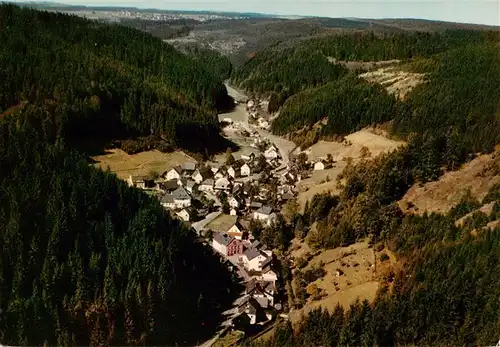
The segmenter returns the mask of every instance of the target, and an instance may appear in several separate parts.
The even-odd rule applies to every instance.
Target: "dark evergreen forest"
[[[232,102],[218,76],[157,38],[137,30],[116,25],[104,25],[74,16],[24,9],[11,5],[1,5],[0,10],[0,79],[1,83],[0,112],[25,103],[55,104],[61,136],[72,142],[90,138],[121,139],[140,137],[162,138],[166,148],[180,147],[205,154],[210,151],[225,150],[228,146],[219,134],[217,111],[232,106]],[[143,148],[123,148],[133,152]]]
[[[187,227],[171,217],[155,199],[129,187],[115,175],[92,168],[87,157],[75,151],[75,145],[83,140],[97,141],[101,136],[109,139],[159,133],[168,139],[169,145],[195,149],[206,146],[195,141],[210,138],[213,144],[219,138],[216,111],[230,101],[220,80],[199,66],[191,59],[151,36],[131,29],[94,23],[80,18],[19,8],[11,5],[0,5],[0,16],[0,199],[0,343],[10,345],[194,345],[212,336],[220,320],[219,314],[233,298],[233,276],[208,247],[203,245]]]
[[[218,312],[232,297],[232,277],[209,248],[202,245],[188,229],[172,219],[156,200],[128,186],[113,174],[96,170],[79,154],[67,148],[58,137],[58,115],[37,106],[29,106],[0,120],[0,242],[2,254],[0,258],[0,342],[10,345],[79,345],[124,344],[191,345],[212,334],[219,321]]]

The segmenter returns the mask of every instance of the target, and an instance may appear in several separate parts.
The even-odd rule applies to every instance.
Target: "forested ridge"
[[[168,345],[189,345],[208,337],[219,323],[219,311],[232,296],[232,278],[216,256],[195,239],[194,234],[170,216],[156,200],[128,186],[114,175],[91,167],[84,157],[65,146],[58,136],[58,115],[37,106],[29,106],[0,119],[0,242],[2,254],[0,258],[0,342],[9,345],[99,345],[147,344]]]
[[[168,145],[196,149],[200,147],[192,138],[217,140],[218,130],[216,111],[228,98],[223,85],[214,75],[198,67],[191,59],[148,35],[130,29],[104,25],[69,16],[23,9],[10,5],[0,5],[0,84],[0,202],[0,343],[8,345],[194,345],[211,337],[220,321],[220,312],[234,299],[233,276],[209,248],[205,247],[186,226],[170,216],[157,200],[129,187],[112,173],[96,170],[75,146],[82,140],[98,141],[101,136],[109,139],[159,133],[168,139]]]
[[[70,141],[99,137],[124,139],[142,136],[161,137],[165,142],[164,147],[181,147],[194,151],[204,151],[208,142],[214,146],[207,150],[219,150],[228,147],[218,135],[217,110],[233,105],[220,79],[187,56],[180,53],[171,46],[152,36],[134,29],[113,25],[107,25],[68,15],[31,10],[3,4],[0,8],[1,77],[0,112],[24,102],[39,104],[49,103],[55,104],[61,130],[61,136]]]
[[[205,70],[214,75],[221,80],[229,79],[232,71],[232,65],[229,57],[222,54],[214,50],[206,48],[201,47],[197,45],[186,45],[179,47],[179,50],[191,57],[199,64],[204,65]]]
[[[316,139],[348,134],[365,126],[388,122],[390,135],[405,139],[408,144],[395,151],[372,159],[363,158],[354,165],[351,161],[339,178],[340,193],[335,197],[328,193],[314,196],[306,205],[304,213],[296,213],[289,224],[295,236],[317,250],[349,245],[367,237],[376,248],[388,248],[404,265],[404,269],[388,275],[374,302],[358,302],[345,309],[338,307],[332,312],[316,309],[307,314],[295,328],[288,322],[281,323],[270,340],[250,343],[254,346],[367,346],[418,345],[447,346],[492,345],[497,342],[500,323],[499,292],[494,283],[500,272],[498,265],[500,229],[482,229],[490,222],[500,219],[499,187],[495,185],[482,201],[476,201],[468,196],[448,214],[405,215],[397,203],[412,185],[437,179],[445,170],[454,170],[478,153],[491,153],[500,141],[500,61],[499,38],[497,33],[459,31],[443,34],[400,34],[379,37],[367,35],[325,39],[326,47],[321,54],[339,59],[375,60],[384,59],[402,59],[400,68],[425,74],[425,83],[417,87],[402,100],[388,94],[382,86],[371,84],[357,76],[357,71],[345,71],[332,80],[327,78],[320,84],[289,75],[282,80],[266,79],[264,73],[255,73],[239,81],[248,88],[254,80],[263,79],[267,89],[253,89],[283,102],[280,115],[273,123],[272,130],[280,135],[296,131],[318,131]],[[492,215],[476,212],[461,226],[455,224],[456,220],[488,202],[494,202]],[[281,59],[285,66],[291,61],[277,49],[273,58],[270,52],[262,53],[268,57],[257,65],[276,64]],[[304,288],[293,292],[300,308],[310,296]],[[313,52],[318,41],[310,41],[293,49]],[[494,163],[487,170],[492,175],[498,175],[498,152]],[[351,41],[352,47],[342,45],[342,40]],[[291,87],[299,81],[300,88]]]
[[[232,76],[233,82],[243,89],[252,92],[267,94],[271,92],[284,93],[292,95],[300,91],[326,83],[342,76],[340,72],[332,73],[332,71],[345,70],[334,64],[329,64],[327,57],[345,61],[374,61],[398,59],[403,60],[420,57],[427,57],[469,43],[480,42],[489,35],[493,36],[497,33],[480,32],[461,30],[449,30],[441,33],[417,32],[413,33],[376,33],[369,31],[338,35],[328,35],[324,37],[304,40],[291,43],[286,42],[258,52],[243,65],[235,70]]]
[[[440,33],[398,33],[376,35],[372,32],[341,35],[303,41],[289,47],[277,46],[259,53],[231,75],[233,82],[250,91],[270,96],[271,100],[282,108],[279,116],[272,124],[273,132],[284,135],[311,126],[321,120],[325,122],[315,138],[328,138],[348,134],[366,126],[379,124],[389,121],[391,134],[404,139],[412,133],[424,138],[424,142],[434,142],[434,146],[441,147],[446,134],[462,138],[459,146],[462,152],[490,151],[500,139],[500,133],[497,114],[500,103],[500,70],[499,37],[496,32],[479,32],[464,30],[453,30]],[[379,85],[374,85],[357,76],[359,71],[348,71],[344,65],[330,63],[328,58],[346,61],[374,61],[396,59],[401,60],[400,69],[425,74],[425,83],[417,87],[403,100],[398,100]]]

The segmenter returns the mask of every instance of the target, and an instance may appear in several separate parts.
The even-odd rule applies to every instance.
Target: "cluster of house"
[[[264,129],[268,129],[270,126],[269,121],[263,116],[267,113],[260,110],[266,110],[269,102],[261,100],[262,101],[248,100],[246,107],[247,114],[249,118],[254,120],[260,128]]]
[[[246,280],[244,296],[240,302],[238,308],[238,316],[247,315],[249,324],[257,324],[266,322],[273,318],[274,309],[281,309],[281,305],[275,302],[275,295],[277,294],[276,285],[278,278],[276,272],[272,269],[273,261],[273,252],[257,241],[250,241],[247,237],[246,233],[240,223],[237,223],[226,232],[215,234],[212,241],[212,247],[224,257],[239,268],[240,274]]]
[[[239,180],[252,175],[258,175],[261,170],[258,159],[254,152],[246,156],[244,154],[241,159],[237,160],[232,164],[218,167],[211,167],[207,165],[198,165],[194,163],[187,163],[176,166],[165,172],[159,177],[155,179],[145,176],[130,176],[127,181],[129,185],[141,189],[154,190],[160,194],[160,202],[165,208],[175,211],[176,215],[185,221],[191,221],[193,216],[202,214],[206,211],[196,211],[191,207],[194,198],[203,194],[213,199],[217,192],[225,192],[229,197],[228,201],[231,208],[230,215],[237,215],[238,211],[246,207],[255,210],[256,205],[252,203],[251,198],[248,194],[251,188],[251,182]],[[278,165],[279,152],[275,146],[271,144],[264,153],[267,163],[274,166]],[[270,221],[273,217],[265,207],[263,209],[255,213],[256,218],[265,221]]]

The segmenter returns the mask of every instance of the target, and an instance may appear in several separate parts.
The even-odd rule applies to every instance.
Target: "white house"
[[[250,155],[246,155],[242,154],[241,156],[241,159],[246,160],[254,160],[255,158],[255,153],[251,152],[253,153],[248,154]]]
[[[233,179],[239,176],[240,172],[240,171],[232,166],[230,166],[227,170],[227,172]]]
[[[237,209],[241,206],[241,202],[236,198],[233,195],[228,201],[230,207]]]
[[[274,306],[274,284],[269,282],[259,281],[253,279],[246,283],[246,287],[245,294],[249,296],[254,298],[259,303],[261,307],[266,308],[270,305],[270,306]]]
[[[236,238],[234,239],[242,240],[244,233],[244,229],[240,223],[238,222],[236,222],[226,233],[230,236]]]
[[[183,209],[179,212],[176,212],[176,215],[182,219],[182,220],[186,221],[190,221],[190,214],[188,210],[187,209]]]
[[[255,271],[259,272],[262,271],[263,267],[267,265],[271,260],[266,253],[261,251],[256,248],[249,248],[244,252],[242,257],[244,266],[247,271]]]
[[[255,106],[255,104],[253,100],[249,100],[247,103],[247,107],[250,108],[251,108]]]
[[[197,169],[191,176],[194,181],[198,184],[202,183],[204,181],[212,176],[212,174],[211,170],[207,168],[208,169],[203,169],[201,170]]]
[[[241,176],[249,176],[251,174],[251,170],[250,166],[246,163],[245,164],[241,166],[240,171]]]
[[[202,182],[200,186],[198,188],[199,191],[208,192],[213,192],[214,190],[214,183],[213,179],[206,179],[206,180]]]
[[[231,185],[230,181],[226,178],[225,177],[221,177],[215,181],[214,189],[219,190],[230,190],[231,186]]]
[[[270,160],[279,158],[278,157],[278,153],[277,149],[273,146],[270,146],[264,153],[264,157]]]
[[[176,208],[174,200],[172,195],[170,194],[165,194],[160,201],[160,202],[163,207],[171,209],[175,209]]]
[[[250,324],[253,325],[257,323],[257,316],[261,308],[259,304],[256,300],[249,296],[249,300],[242,305],[240,309],[240,312],[245,313],[248,317],[250,321]]]
[[[146,181],[148,180],[147,176],[133,176],[131,174],[127,180],[128,185],[131,187],[135,187],[141,189],[145,189],[146,187]]]
[[[172,197],[173,197],[176,208],[183,208],[191,206],[191,197],[183,187],[179,187],[173,192],[172,193]]]
[[[269,122],[262,117],[261,116],[258,120],[258,123],[259,127],[264,128],[262,129],[267,129],[269,126]]]
[[[278,280],[277,275],[273,270],[269,269],[269,271],[262,273],[262,280],[267,281],[265,282],[270,282],[274,283]]]
[[[325,169],[325,165],[323,161],[317,161],[314,165],[314,170],[316,171],[323,170]]]
[[[213,238],[212,241],[212,247],[217,251],[224,255],[228,254],[227,253],[227,246],[233,241],[233,237],[230,236],[226,233],[216,233]]]
[[[196,164],[194,163],[185,163],[182,168],[184,173],[187,175],[191,175],[196,169]]]
[[[214,178],[217,179],[223,178],[227,175],[226,174],[225,170],[219,170],[215,173]]]
[[[230,214],[232,216],[237,216],[237,210],[235,208],[231,208],[230,211],[229,215]]]
[[[179,167],[174,167],[168,171],[166,175],[166,179],[169,180],[177,180],[181,178],[182,171],[181,170]]]
[[[272,208],[268,206],[263,206],[257,210],[253,213],[253,219],[261,221],[266,223],[269,225],[276,218],[276,214],[272,212]]]
[[[191,194],[192,194],[194,189],[196,185],[196,182],[191,180],[188,180],[185,186],[186,190]]]

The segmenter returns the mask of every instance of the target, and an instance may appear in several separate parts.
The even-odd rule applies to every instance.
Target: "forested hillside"
[[[89,165],[89,160],[75,150],[75,146],[84,140],[117,139],[154,134],[166,138],[167,146],[181,146],[194,150],[206,147],[206,138],[216,147],[219,134],[216,116],[217,109],[230,101],[220,80],[196,64],[193,60],[151,36],[131,29],[104,25],[65,15],[44,13],[2,4],[0,10],[0,232],[0,345],[194,345],[212,336],[220,320],[219,314],[233,298],[233,279],[226,267],[184,225],[173,219],[156,200],[128,186],[111,173],[99,171]]]
[[[232,65],[229,57],[223,55],[216,51],[206,48],[201,47],[197,45],[186,45],[179,48],[180,50],[195,60],[199,64],[203,66],[205,70],[213,74],[221,80],[229,79],[232,71]]]
[[[0,120],[0,320],[0,343],[10,345],[119,345],[130,344],[167,345],[193,345],[212,334],[219,321],[219,310],[233,297],[231,276],[212,252],[196,240],[194,234],[169,216],[156,200],[126,185],[113,174],[99,171],[88,165],[88,161],[58,140],[59,114],[36,106],[28,106]]]
[[[363,79],[354,77],[340,79],[320,87],[309,89],[293,96],[285,102],[280,115],[272,125],[272,130],[280,135],[295,131],[324,119],[328,120],[320,131],[320,137],[327,138],[337,135],[346,135],[362,127],[392,121],[390,129],[392,134],[403,139],[412,133],[417,134],[425,139],[435,151],[443,151],[444,137],[454,137],[458,142],[456,146],[461,158],[468,152],[489,152],[500,140],[500,129],[498,115],[500,108],[500,58],[498,37],[485,35],[482,41],[471,43],[465,43],[461,46],[430,57],[422,63],[418,60],[402,68],[410,68],[425,74],[426,83],[416,88],[403,100],[398,100],[393,96],[388,94],[382,86],[370,84]]]
[[[347,134],[365,126],[389,122],[391,135],[405,139],[408,144],[391,153],[372,159],[365,158],[354,164],[350,161],[339,179],[340,194],[336,197],[328,193],[315,196],[306,206],[304,213],[295,215],[290,224],[291,229],[312,248],[318,250],[350,245],[367,237],[377,249],[388,248],[401,263],[399,270],[386,276],[375,303],[356,303],[346,310],[339,307],[332,312],[312,310],[294,330],[289,323],[283,323],[269,341],[252,344],[258,346],[429,345],[433,346],[466,345],[491,345],[497,342],[500,323],[499,291],[494,286],[494,277],[500,275],[499,230],[484,227],[500,217],[498,186],[494,186],[483,202],[474,201],[467,197],[447,215],[434,214],[421,216],[405,215],[396,203],[412,185],[436,179],[446,170],[454,170],[478,152],[492,152],[500,142],[500,61],[499,38],[496,33],[478,33],[462,31],[444,34],[411,34],[408,39],[366,37],[375,44],[354,45],[344,52],[340,41],[324,51],[324,55],[342,59],[374,60],[395,58],[404,60],[400,68],[425,74],[426,81],[401,100],[389,95],[382,86],[369,84],[354,71],[319,86],[312,84],[286,101],[272,127],[276,133],[284,134],[316,124],[321,139]],[[456,220],[488,202],[494,202],[492,215],[476,212],[461,226],[454,225]],[[280,82],[285,80],[267,80],[273,87],[266,91],[282,93]],[[305,290],[296,297],[299,306],[306,302],[308,294]],[[313,49],[306,44],[295,49]],[[242,83],[251,83],[257,74]],[[460,182],[455,182],[456,189],[460,191]],[[406,42],[401,48],[397,42]]]
[[[302,90],[330,82],[343,75],[337,70],[344,70],[337,66],[328,63],[328,57],[346,61],[374,61],[398,59],[402,60],[419,57],[426,57],[456,47],[469,43],[481,41],[488,34],[480,32],[457,30],[440,33],[389,33],[359,32],[351,34],[333,35],[301,41],[284,42],[268,49],[258,52],[242,66],[236,69],[232,77],[233,83],[245,90],[265,94],[273,91],[290,95],[294,94]]]
[[[60,136],[70,141],[99,137],[121,139],[142,136],[162,136],[164,147],[182,147],[194,151],[204,151],[208,142],[213,146],[207,150],[224,150],[227,146],[219,135],[216,112],[232,104],[220,79],[187,56],[180,53],[171,46],[148,34],[121,26],[99,24],[78,17],[19,8],[12,5],[1,5],[0,10],[0,79],[1,83],[0,112],[25,102],[36,104],[51,104],[55,106],[60,130]]]
[[[290,323],[282,323],[270,340],[249,344],[254,347],[297,346],[377,346],[412,345],[449,346],[492,345],[498,341],[498,327],[500,323],[499,290],[495,287],[496,276],[500,275],[499,260],[500,227],[487,227],[489,223],[500,219],[500,187],[496,184],[481,202],[465,196],[462,202],[447,214],[404,215],[394,202],[418,178],[415,164],[423,162],[416,154],[423,151],[416,142],[407,147],[372,161],[366,160],[355,166],[348,166],[344,173],[345,184],[338,198],[327,194],[316,196],[308,205],[304,214],[295,216],[292,226],[297,237],[304,237],[311,247],[320,249],[348,245],[366,237],[370,238],[374,248],[380,249],[387,248],[404,266],[387,273],[380,279],[382,286],[374,303],[356,302],[345,310],[339,306],[331,312],[316,309],[308,313],[293,330]],[[490,215],[478,211],[471,214],[461,226],[455,224],[456,220],[486,203],[494,203]],[[315,221],[318,225],[313,231],[308,226]],[[297,296],[300,303],[309,295],[304,291],[305,297]]]

